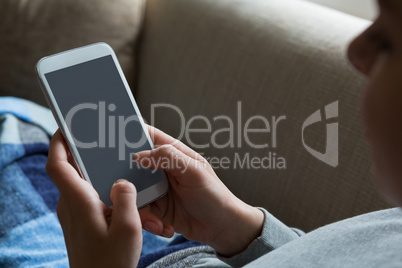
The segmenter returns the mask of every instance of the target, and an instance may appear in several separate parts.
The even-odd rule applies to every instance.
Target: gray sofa
[[[364,131],[360,118],[360,104],[365,80],[351,68],[346,59],[346,48],[351,39],[365,28],[370,22],[300,0],[147,0],[145,11],[134,18],[112,14],[124,26],[124,19],[138,26],[138,30],[128,29],[119,38],[127,38],[128,42],[116,42],[111,44],[118,53],[126,53],[123,62],[144,119],[177,138],[182,132],[182,120],[193,128],[206,128],[206,121],[211,122],[210,133],[191,134],[190,139],[183,136],[183,141],[193,146],[207,158],[213,160],[229,159],[230,164],[223,167],[217,165],[216,172],[226,185],[239,197],[252,205],[264,207],[287,224],[307,231],[332,222],[363,213],[389,207],[376,192],[371,180],[369,151],[364,136]],[[327,123],[339,125],[339,155],[331,166],[315,157],[305,148],[311,148],[322,153],[326,151]],[[275,130],[271,126],[270,133],[252,133],[248,136],[253,144],[268,144],[269,148],[257,149],[246,142],[243,130],[245,121],[255,115],[274,120],[282,117]],[[228,140],[229,133],[214,136],[222,148],[199,146],[211,144],[211,133],[228,127],[226,120],[213,120],[218,116],[226,116],[234,120],[239,120],[239,106],[242,122],[240,132],[236,132],[234,145],[223,146]],[[31,84],[29,91],[3,85],[2,95],[16,95],[44,104],[38,85]],[[337,104],[338,115],[325,121],[325,113],[321,112],[323,120],[303,129],[303,124],[309,116],[330,104]],[[264,168],[248,166],[242,162],[247,157],[260,159],[271,156],[271,166]],[[102,37],[103,31],[94,41],[113,41],[114,35]],[[255,120],[253,128],[264,128],[262,120]],[[49,44],[46,52],[51,52],[56,49]],[[135,41],[127,33],[138,37]],[[93,41],[87,37],[82,43]],[[199,120],[190,120],[197,115]],[[25,75],[33,77],[33,72]]]

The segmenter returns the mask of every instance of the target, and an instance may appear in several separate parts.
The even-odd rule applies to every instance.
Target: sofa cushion
[[[101,41],[108,43],[113,47],[130,83],[134,81],[134,61],[135,41],[138,35],[142,19],[145,0],[116,0],[112,1],[104,0],[93,1],[89,0],[82,1],[78,0],[49,1],[43,0],[34,1],[16,0],[0,0],[0,60],[1,64],[0,73],[0,95],[10,95],[28,99],[43,105],[46,105],[36,78],[35,69],[36,62],[42,57],[65,50]]]
[[[143,36],[140,49],[137,98],[142,114],[149,122],[176,137],[182,137],[183,141],[212,160],[219,176],[235,194],[252,205],[264,207],[287,224],[308,231],[329,223],[359,214],[383,208],[389,206],[377,195],[370,177],[370,160],[359,110],[364,80],[352,70],[346,59],[346,48],[351,39],[368,26],[369,22],[306,1],[288,0],[148,0]],[[326,152],[327,122],[329,127],[334,123],[339,123],[339,164],[334,167],[317,159],[306,148],[312,148],[322,153]],[[260,145],[268,143],[270,147],[262,150],[249,145],[243,133],[247,120],[258,114],[269,120],[271,133],[250,133],[250,142]],[[195,115],[204,116],[210,121],[211,132],[205,133],[182,135],[182,118],[188,126]],[[216,131],[231,127],[222,115],[231,118],[235,129],[232,148],[229,144],[222,149],[214,145],[212,139]],[[304,123],[317,110],[321,111],[322,121],[309,125]],[[218,145],[226,145],[231,135],[224,132],[215,136]],[[208,129],[208,124],[199,118],[191,123],[191,128]],[[170,108],[151,108],[151,104],[166,103],[176,106],[182,113]],[[339,116],[333,117],[336,113],[325,113],[325,107],[333,103],[339,110]],[[279,118],[286,115],[286,120],[281,120],[274,131],[272,117]],[[261,120],[251,123],[250,128],[265,128]],[[280,156],[286,160],[286,169],[279,169]],[[267,160],[261,166],[258,161],[270,156],[271,152],[271,168]],[[329,135],[331,145],[337,145],[336,139]],[[252,166],[251,161],[256,156],[257,165]],[[211,145],[207,148],[193,145]],[[331,146],[327,152],[336,152]],[[302,134],[304,134],[306,149],[303,143]],[[242,109],[237,109],[240,100]],[[221,115],[219,120],[212,120]]]

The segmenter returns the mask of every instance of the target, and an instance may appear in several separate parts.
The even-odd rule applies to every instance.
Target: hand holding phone
[[[155,171],[140,167],[132,161],[132,155],[137,152],[152,149],[153,145],[127,82],[111,47],[104,43],[98,43],[56,54],[42,59],[37,63],[37,71],[45,97],[66,140],[81,176],[91,184],[99,194],[100,198],[106,205],[111,206],[110,191],[113,184],[119,178],[127,179],[135,185],[138,192],[137,205],[141,207],[157,199],[166,193],[168,187],[168,183],[163,171]]]
[[[87,182],[80,180],[78,174],[67,161],[67,152],[63,154],[63,161],[58,161],[54,151],[60,151],[61,134],[57,133],[51,145],[48,168],[49,173],[61,192],[59,203],[60,211],[60,220],[64,230],[70,230],[68,224],[73,224],[76,228],[74,233],[64,233],[65,238],[75,245],[67,243],[69,254],[80,255],[76,250],[91,251],[90,243],[83,249],[78,244],[81,237],[91,236],[89,229],[93,225],[99,226],[100,234],[113,222],[113,215],[118,214],[129,235],[125,236],[118,232],[111,236],[133,245],[132,237],[142,239],[138,234],[138,216],[130,213],[134,208],[126,206],[126,212],[118,213],[113,209],[112,221],[108,221],[111,204],[116,205],[113,197],[115,188],[114,183],[119,178],[127,179],[134,184],[138,191],[137,202],[139,207],[143,207],[140,211],[142,226],[157,235],[172,236],[174,231],[181,233],[189,239],[206,243],[212,246],[220,253],[228,256],[238,253],[260,234],[264,217],[262,212],[246,204],[232,194],[219,179],[207,161],[185,145],[160,131],[151,127],[148,133],[127,83],[111,48],[105,44],[100,43],[58,54],[44,59],[38,63],[37,70],[46,97],[75,161],[81,175]],[[167,178],[162,170],[167,172],[171,186],[169,192]],[[160,146],[153,150],[153,143]],[[76,207],[81,215],[75,215]],[[136,164],[132,161],[135,152]],[[109,253],[118,256],[119,252]],[[135,222],[129,223],[129,217]],[[136,247],[133,257],[138,252]],[[95,195],[97,190],[100,199]],[[80,207],[80,203],[88,205]]]
[[[46,169],[60,192],[60,196],[57,209],[59,220],[62,227],[71,267],[136,267],[140,256],[142,245],[142,232],[141,223],[136,205],[136,190],[132,183],[125,181],[120,181],[112,186],[111,195],[113,209],[107,206],[100,200],[96,191],[87,181],[83,180],[69,161],[68,149],[61,132],[57,131],[51,141]]]
[[[264,215],[262,211],[245,203],[232,194],[229,190],[219,179],[209,164],[203,157],[181,142],[155,128],[148,126],[152,139],[157,148],[137,153],[135,159],[140,165],[154,163],[150,168],[164,169],[169,177],[170,189],[166,195],[152,203],[140,209],[140,215],[143,227],[156,235],[172,236],[174,231],[182,234],[188,239],[208,244],[221,254],[227,256],[232,256],[242,251],[256,238],[261,234],[264,219]],[[162,165],[161,159],[165,160]]]

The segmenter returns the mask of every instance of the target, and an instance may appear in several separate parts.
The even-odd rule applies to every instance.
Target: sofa
[[[287,225],[309,231],[329,223],[390,206],[377,192],[371,178],[371,161],[360,116],[360,104],[364,88],[364,78],[352,69],[346,58],[347,46],[353,38],[369,25],[368,21],[302,0],[148,0],[88,1],[68,0],[60,3],[1,0],[3,7],[0,32],[5,38],[0,40],[0,57],[3,63],[0,72],[0,94],[25,98],[46,106],[34,73],[35,62],[44,56],[63,50],[98,41],[105,41],[114,48],[128,79],[141,112],[146,121],[193,147],[211,162],[220,178],[234,194],[251,205],[265,208]]]

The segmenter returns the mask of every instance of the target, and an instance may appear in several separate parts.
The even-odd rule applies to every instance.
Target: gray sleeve
[[[289,242],[300,237],[305,233],[300,230],[296,229],[292,229],[288,227],[283,223],[270,214],[269,212],[262,208],[258,208],[265,213],[264,226],[261,235],[257,238],[248,246],[246,250],[232,257],[228,258],[222,256],[217,253],[217,257],[222,261],[233,267],[239,267],[243,266],[264,255],[275,249],[280,247]]]

